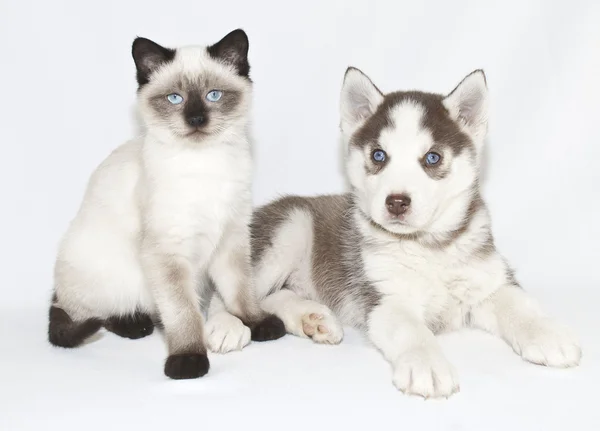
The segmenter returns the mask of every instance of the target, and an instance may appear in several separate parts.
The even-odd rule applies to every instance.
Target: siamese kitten
[[[213,350],[223,352],[241,348],[252,339],[258,341],[277,339],[286,333],[281,319],[262,313],[255,296],[250,263],[249,224],[252,212],[251,191],[252,162],[249,130],[252,83],[249,78],[248,41],[246,34],[238,28],[210,47],[198,46],[169,49],[141,37],[133,42],[132,52],[137,71],[139,111],[146,127],[146,135],[118,147],[92,174],[80,209],[61,242],[55,267],[54,296],[50,310],[49,339],[52,344],[64,347],[76,347],[102,327],[123,337],[140,338],[152,333],[155,320],[164,328],[169,354],[164,369],[166,375],[175,379],[197,378],[207,373],[209,368],[206,344]],[[208,312],[206,338],[199,300],[213,287],[215,291]]]

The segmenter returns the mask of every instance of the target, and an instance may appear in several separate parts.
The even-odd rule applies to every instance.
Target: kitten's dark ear
[[[172,61],[175,56],[176,51],[175,50],[163,47],[148,39],[139,37],[134,40],[132,47],[132,54],[137,70],[137,80],[140,87],[148,83],[150,74],[161,65],[168,62]]]
[[[217,43],[207,48],[209,55],[214,58],[234,67],[238,74],[245,77],[248,77],[250,68],[248,61],[249,42],[246,33],[241,29],[236,29],[228,34]]]

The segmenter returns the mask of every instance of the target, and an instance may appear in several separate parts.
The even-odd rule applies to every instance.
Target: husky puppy
[[[91,176],[81,207],[61,242],[56,262],[53,303],[50,309],[49,339],[52,344],[64,347],[77,347],[102,326],[118,335],[133,339],[150,335],[157,320],[164,328],[169,354],[164,369],[165,374],[173,379],[195,378],[206,374],[209,368],[200,298],[212,284],[216,290],[208,310],[207,339],[210,349],[223,352],[241,348],[252,339],[259,341],[279,338],[286,333],[283,324],[277,317],[264,314],[258,306],[251,274],[249,225],[251,217],[251,185],[252,165],[249,130],[252,84],[249,78],[248,41],[246,34],[238,28],[213,45],[169,49],[141,37],[133,42],[132,53],[137,71],[139,111],[147,130],[145,136],[122,145],[106,158]]]
[[[252,226],[252,250],[258,294],[263,298],[262,307],[282,319],[288,332],[321,343],[339,343],[343,336],[341,323],[359,327],[392,365],[394,386],[405,393],[428,397],[447,397],[459,390],[457,375],[437,344],[434,334],[467,326],[486,330],[501,337],[528,362],[556,367],[578,366],[581,349],[571,333],[545,315],[534,300],[521,289],[510,268],[494,246],[489,215],[480,194],[478,176],[487,124],[487,87],[483,71],[477,70],[469,75],[447,96],[414,91],[383,94],[361,70],[348,68],[341,93],[341,135],[344,146],[346,171],[351,188],[344,196],[285,197],[255,211]]]

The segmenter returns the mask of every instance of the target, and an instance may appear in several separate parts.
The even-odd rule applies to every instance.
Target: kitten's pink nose
[[[406,213],[410,206],[411,200],[409,196],[405,194],[395,194],[389,195],[386,199],[386,206],[390,214],[394,216],[399,216]]]

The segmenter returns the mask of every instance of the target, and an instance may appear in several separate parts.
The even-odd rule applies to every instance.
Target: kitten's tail
[[[55,305],[51,305],[49,312],[49,319],[48,338],[50,343],[56,346],[68,348],[76,347],[83,343],[87,338],[98,331],[102,325],[102,320],[94,318],[88,319],[78,322],[73,321],[71,317],[61,308]]]

